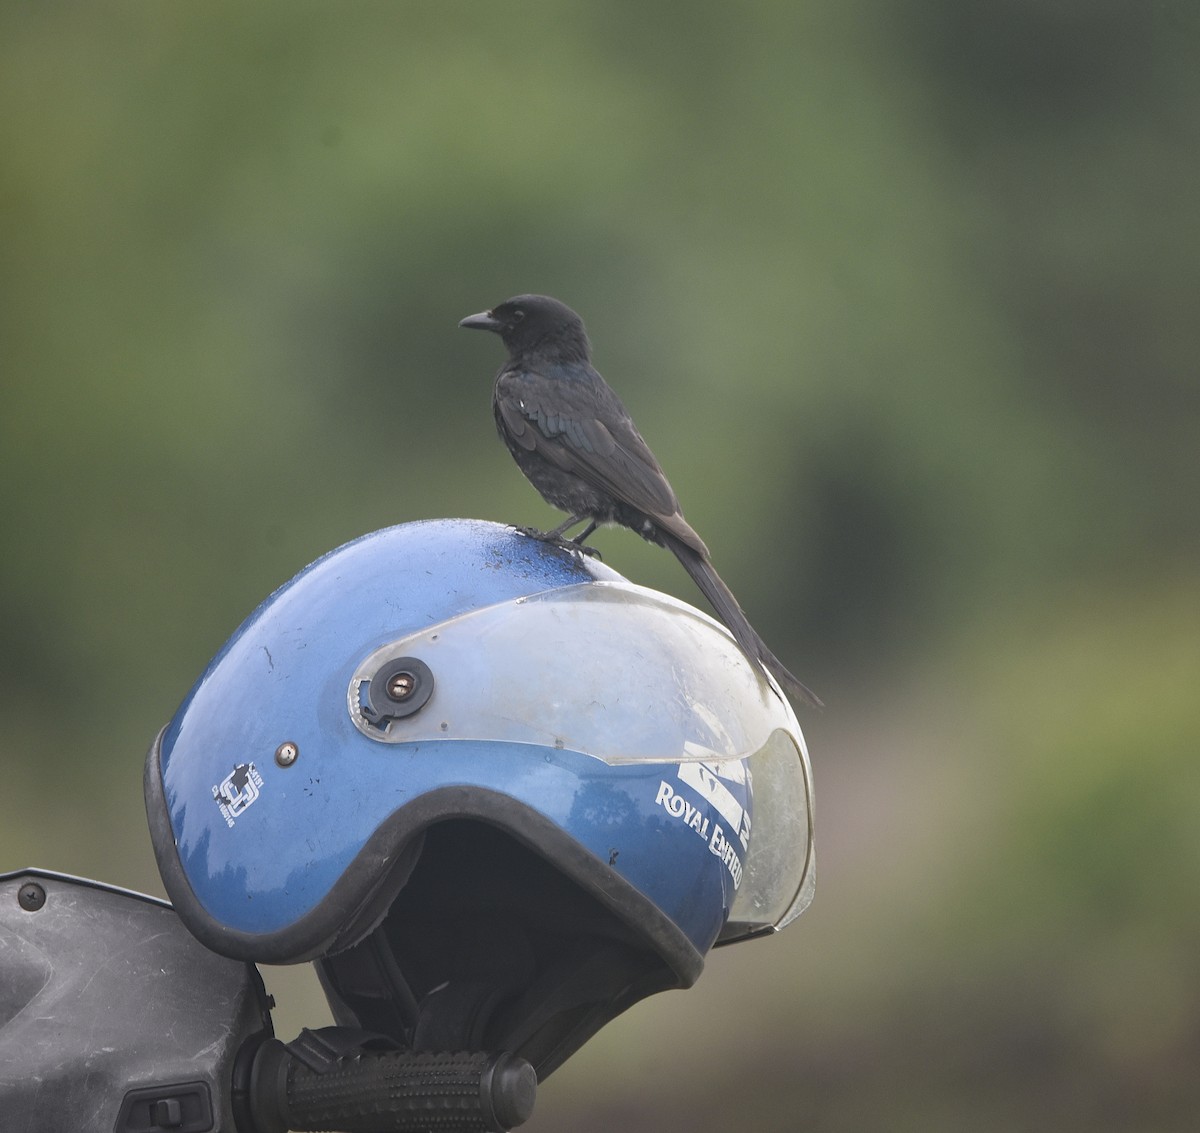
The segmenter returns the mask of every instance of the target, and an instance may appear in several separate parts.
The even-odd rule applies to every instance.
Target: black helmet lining
[[[421,855],[381,924],[355,947],[317,961],[318,972],[338,1022],[380,1032],[411,1050],[508,1050],[529,1060],[543,1079],[606,1022],[646,995],[692,982],[673,970],[634,927],[542,856],[505,831],[475,819],[453,819],[431,826],[425,833]]]

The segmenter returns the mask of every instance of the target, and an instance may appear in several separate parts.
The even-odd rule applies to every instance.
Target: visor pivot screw
[[[384,661],[368,680],[356,676],[351,684],[350,703],[356,724],[362,730],[367,726],[366,734],[375,738],[385,738],[392,722],[414,715],[429,701],[434,685],[434,676],[428,665],[416,657],[404,656]],[[385,737],[378,737],[379,732],[385,733]]]
[[[407,700],[413,693],[416,687],[416,680],[413,674],[404,670],[393,675],[387,682],[386,689],[388,697],[394,701],[401,702]]]
[[[22,909],[32,912],[40,910],[46,902],[46,894],[44,889],[41,885],[31,882],[21,886],[18,892],[18,901]]]
[[[289,767],[295,762],[298,757],[299,751],[297,745],[290,741],[284,741],[276,750],[274,758],[276,763],[281,767]]]

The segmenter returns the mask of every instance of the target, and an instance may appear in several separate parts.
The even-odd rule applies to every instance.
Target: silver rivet
[[[277,764],[282,767],[288,767],[292,765],[298,757],[299,751],[297,745],[290,741],[284,741],[276,750],[274,758]]]

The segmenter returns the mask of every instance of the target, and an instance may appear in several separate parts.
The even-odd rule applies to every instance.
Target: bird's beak
[[[467,317],[461,320],[458,325],[463,328],[485,330],[497,332],[501,329],[501,323],[494,317],[490,311],[485,311]]]

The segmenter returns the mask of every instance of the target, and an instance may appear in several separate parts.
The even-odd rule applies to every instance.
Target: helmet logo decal
[[[219,807],[228,827],[232,828],[237,817],[241,815],[258,799],[264,780],[252,761],[236,765],[229,775],[224,778],[221,783],[212,787],[212,794]]]
[[[738,835],[744,848],[748,848],[750,823],[750,815],[722,780],[744,785],[746,781],[746,771],[741,761],[733,761],[727,764],[683,763],[679,765],[678,778],[686,783],[720,813]]]
[[[740,886],[743,870],[742,853],[748,848],[750,824],[749,812],[721,780],[744,784],[746,780],[745,768],[740,761],[730,761],[725,764],[681,763],[677,773],[678,780],[702,800],[701,806],[694,805],[667,780],[661,780],[654,802],[670,816],[683,822],[705,841],[710,852],[723,862],[730,875],[735,889]],[[712,811],[716,811],[716,817],[728,823],[732,834],[728,834],[719,821],[714,821]],[[710,809],[707,815],[701,810],[705,803]]]

